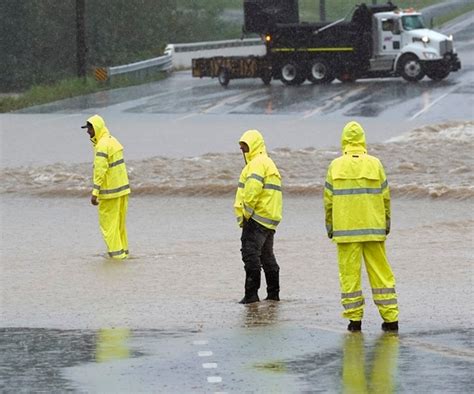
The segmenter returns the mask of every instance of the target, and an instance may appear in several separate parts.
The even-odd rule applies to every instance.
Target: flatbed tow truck
[[[363,3],[354,7],[346,18],[327,23],[299,23],[298,0],[244,0],[244,33],[258,33],[265,44],[266,52],[265,56],[218,56],[207,58],[197,58],[192,60],[192,77],[217,77],[222,86],[227,86],[230,80],[245,78],[260,78],[264,84],[270,84],[273,79],[281,80],[285,85],[298,85],[307,80],[315,84],[329,84],[336,78],[342,82],[352,82],[358,79],[369,78],[402,77],[407,81],[414,82],[421,80],[425,75],[435,81],[444,80],[450,73],[461,69],[461,63],[454,47],[452,36],[447,36],[425,27],[422,14],[412,9],[400,9],[390,2],[382,5],[368,5]]]

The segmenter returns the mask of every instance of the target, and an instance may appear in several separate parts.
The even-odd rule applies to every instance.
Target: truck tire
[[[304,73],[302,71],[301,67],[295,62],[290,61],[284,64],[281,69],[281,79],[284,84],[289,85],[299,85],[303,83],[305,79]]]
[[[433,70],[428,70],[426,71],[426,75],[431,79],[435,81],[440,81],[444,79],[450,74],[450,70],[444,69],[435,69]]]
[[[230,79],[228,70],[226,68],[222,67],[219,71],[218,76],[219,84],[220,82],[221,86],[226,87],[228,86]]]
[[[412,54],[405,54],[400,60],[398,64],[398,68],[399,72],[404,79],[411,82],[416,82],[422,79],[425,75],[423,68],[417,56]]]
[[[309,70],[309,75],[308,79],[314,84],[327,84],[332,82],[335,78],[334,74],[330,65],[326,60],[322,59],[317,59],[313,61]]]

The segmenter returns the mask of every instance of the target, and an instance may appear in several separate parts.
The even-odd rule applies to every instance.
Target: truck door
[[[388,18],[383,18],[379,19],[379,55],[394,55],[394,56],[400,52],[401,44],[401,35],[398,18],[386,17]]]

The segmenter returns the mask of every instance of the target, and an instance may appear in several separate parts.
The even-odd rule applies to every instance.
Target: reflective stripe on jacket
[[[269,229],[275,229],[282,219],[282,199],[281,176],[276,166],[272,160],[267,154],[263,138],[257,130],[247,130],[239,141],[246,143],[249,147],[249,152],[245,154],[246,165],[240,175],[234,206],[237,221],[241,226],[245,217],[246,221],[251,218]]]
[[[335,242],[349,242],[382,241],[386,239],[386,235],[390,229],[390,193],[383,166],[377,158],[367,154],[365,144],[365,136],[362,128],[357,122],[350,122],[344,129],[342,138],[343,156],[336,159],[329,166],[324,189],[324,202],[326,218],[326,229]]]
[[[111,136],[102,118],[96,114],[87,120],[94,126],[95,136],[92,140],[94,147],[94,156],[93,187],[92,194],[99,197],[99,199],[110,199],[119,197],[131,193],[127,171],[123,155],[123,147],[115,137]]]

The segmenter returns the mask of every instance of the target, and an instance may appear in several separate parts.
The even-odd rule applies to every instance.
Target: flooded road
[[[112,329],[86,330],[0,329],[0,344],[5,345],[4,338],[9,336],[9,345],[3,354],[2,370],[7,372],[6,387],[35,387],[35,392],[156,392],[165,393],[188,392],[254,392],[258,393],[295,392],[396,393],[424,392],[439,393],[472,392],[474,385],[468,374],[474,365],[465,352],[453,353],[435,343],[440,340],[460,338],[462,342],[453,346],[464,346],[469,340],[469,333],[465,331],[439,332],[420,332],[407,335],[381,334],[370,336],[363,334],[341,334],[325,330],[296,328],[284,323],[271,323],[258,327],[237,327],[228,331],[216,330],[208,333],[183,331]]]
[[[174,73],[168,80],[142,87],[110,91],[27,110],[20,113],[0,115],[1,136],[0,209],[1,232],[0,319],[0,391],[5,392],[280,392],[404,392],[461,393],[474,391],[473,299],[474,189],[473,135],[474,48],[471,21],[457,32],[463,69],[439,84],[426,80],[414,85],[398,80],[359,81],[351,85],[284,87],[277,82],[267,89],[254,81],[237,81],[224,91],[215,81],[191,79],[189,72]],[[341,313],[336,250],[325,234],[321,193],[327,166],[338,154],[341,129],[351,119],[359,120],[366,130],[369,152],[382,158],[392,192],[392,231],[387,242],[388,256],[396,277],[400,316],[400,336],[382,335],[377,308],[371,303],[366,275],[362,279],[367,302],[362,335],[346,333]],[[232,205],[237,178],[243,164],[236,142],[245,129],[257,127],[264,133],[270,153],[283,174],[284,219],[276,234],[275,252],[281,268],[281,303],[266,302],[245,306],[236,303],[243,295],[244,272],[240,258],[240,230],[235,226]],[[104,258],[105,249],[98,229],[96,209],[89,204],[92,149],[80,125],[96,111],[103,115],[112,133],[123,143],[132,190],[128,218],[131,258],[123,263]]]

